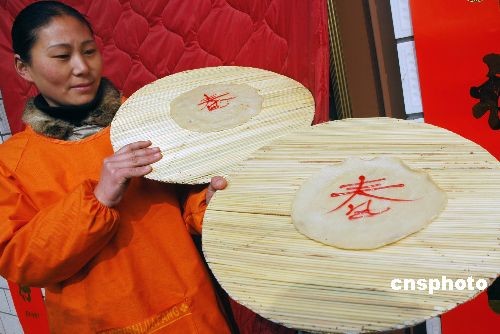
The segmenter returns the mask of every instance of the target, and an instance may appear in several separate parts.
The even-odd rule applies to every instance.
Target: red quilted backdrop
[[[127,97],[144,85],[164,76],[185,70],[211,66],[236,65],[256,67],[284,74],[300,82],[312,92],[316,103],[315,123],[328,120],[328,104],[329,80],[327,14],[326,1],[322,0],[105,0],[66,0],[65,2],[86,14],[93,27],[104,58],[104,75],[110,78]],[[15,15],[33,0],[0,0],[0,72],[2,77],[0,87],[12,133],[22,130],[21,113],[27,97],[37,94],[35,89],[18,77],[13,68],[13,55],[11,49],[10,28]]]
[[[91,0],[66,0],[65,2],[84,13],[92,24],[104,58],[104,73],[127,97],[142,86],[161,77],[185,70],[211,66],[234,65],[257,67],[284,74],[300,82],[312,92],[316,105],[315,124],[328,120],[329,87],[328,38],[326,1],[322,0]],[[13,134],[23,129],[21,114],[27,98],[36,94],[36,89],[19,78],[14,69],[10,33],[11,24],[16,14],[33,0],[0,0],[0,86],[8,119]],[[289,333],[286,329],[267,323],[256,315],[243,308],[238,308],[235,314],[241,333]],[[35,318],[20,317],[26,333],[48,333],[46,321],[43,311],[36,308],[33,299],[28,306],[16,301],[19,315],[36,314]],[[41,296],[36,300],[42,304]]]

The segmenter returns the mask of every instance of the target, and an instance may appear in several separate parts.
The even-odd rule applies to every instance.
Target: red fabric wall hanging
[[[425,122],[437,125],[450,130],[479,144],[500,160],[500,129],[494,127],[498,118],[498,95],[500,88],[500,2],[496,0],[455,0],[423,1],[411,0],[411,7],[415,44]],[[442,334],[498,333],[500,326],[500,315],[493,312],[489,307],[486,292],[482,292],[475,298],[442,315]]]
[[[497,82],[500,78],[500,15],[500,2],[496,0],[458,0],[420,1],[412,0],[411,6],[415,43],[425,122],[446,128],[471,140],[482,146],[498,159],[500,159],[500,129],[492,129],[487,121],[491,113],[495,113],[498,118],[498,111],[488,111],[481,117],[475,118],[473,108],[481,100],[471,96],[471,88],[481,86],[488,81]],[[495,101],[498,109],[498,86]],[[487,63],[497,63],[489,68],[485,61],[485,55]],[[487,56],[494,54],[498,56]]]

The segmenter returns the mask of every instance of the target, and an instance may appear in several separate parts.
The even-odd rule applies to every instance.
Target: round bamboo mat
[[[138,90],[121,106],[111,124],[111,141],[115,151],[127,144],[141,140],[151,140],[154,146],[160,147],[164,157],[153,165],[153,171],[145,177],[152,179],[173,183],[196,184],[209,182],[211,177],[217,175],[226,176],[237,164],[245,159],[253,152],[276,138],[294,130],[309,127],[314,115],[314,101],[310,92],[298,82],[282,75],[257,68],[230,66],[220,66],[180,72],[160,79]],[[247,84],[256,89],[263,98],[262,111],[247,122],[230,129],[206,133],[191,131],[180,127],[170,116],[170,102],[178,96],[197,87],[209,84]]]
[[[258,150],[230,176],[228,188],[215,194],[205,214],[203,230],[203,251],[215,276],[231,297],[264,317],[292,328],[315,332],[352,333],[395,329],[413,325],[451,309],[475,296],[479,291],[460,290],[446,291],[396,291],[391,288],[392,279],[453,279],[486,279],[489,285],[500,272],[500,166],[497,160],[479,146],[449,131],[430,125],[384,118],[351,119],[321,124],[285,136]],[[448,204],[439,216],[424,229],[397,242],[374,250],[343,250],[316,242],[297,232],[290,218],[291,206],[295,193],[306,179],[324,166],[340,162],[350,156],[371,158],[384,155],[399,157],[412,169],[423,170],[448,194]]]

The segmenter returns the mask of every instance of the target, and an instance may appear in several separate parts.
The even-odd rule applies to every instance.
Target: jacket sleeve
[[[62,281],[74,275],[93,257],[102,249],[114,234],[118,225],[118,212],[101,204],[94,196],[93,191],[96,182],[91,180],[85,181],[59,201],[50,206],[39,210],[23,191],[19,183],[13,175],[0,165],[0,274],[9,280],[21,284],[32,286],[44,286]]]
[[[183,209],[183,218],[185,223],[188,230],[191,234],[201,234],[202,228],[203,218],[207,207],[206,198],[206,194],[208,189],[208,185],[201,188],[199,187],[193,187],[187,192],[187,196],[184,202]]]

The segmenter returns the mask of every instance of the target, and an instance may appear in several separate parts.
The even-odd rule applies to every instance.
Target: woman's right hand
[[[152,143],[149,141],[139,141],[127,145],[123,147],[114,154],[104,159],[99,181],[94,190],[94,194],[99,201],[105,206],[112,207],[118,204],[121,200],[131,178],[143,176],[151,172],[152,170],[151,164],[160,160],[162,156],[158,147],[149,147]]]

